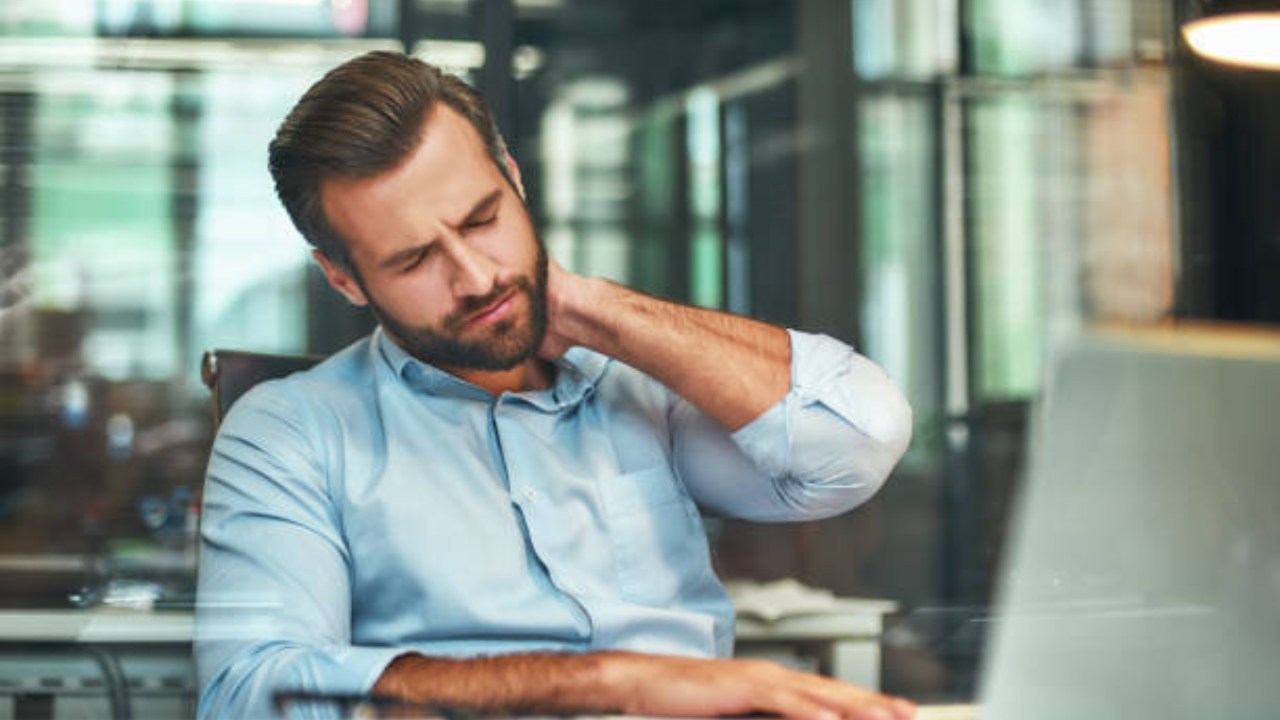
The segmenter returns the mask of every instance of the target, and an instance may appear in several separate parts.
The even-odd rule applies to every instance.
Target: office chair
[[[211,350],[204,353],[201,365],[202,382],[211,390],[214,427],[218,426],[234,402],[246,391],[261,381],[286,376],[294,372],[309,369],[323,360],[323,356],[311,355],[280,355],[228,350]]]

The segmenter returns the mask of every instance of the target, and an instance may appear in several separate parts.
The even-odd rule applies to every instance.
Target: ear
[[[508,174],[516,188],[521,200],[526,199],[525,191],[523,186],[521,174],[518,165],[509,153],[504,153],[504,159]]]
[[[348,271],[332,261],[319,250],[312,250],[312,256],[320,266],[330,286],[340,293],[351,303],[356,306],[363,307],[369,303],[360,285]]]

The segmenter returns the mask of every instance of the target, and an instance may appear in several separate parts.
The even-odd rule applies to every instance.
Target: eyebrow
[[[501,189],[495,189],[480,199],[460,222],[456,223],[454,227],[463,227],[479,219],[498,202],[502,194]],[[388,269],[406,262],[437,242],[438,238],[433,238],[423,243],[397,251],[377,264],[381,269]]]

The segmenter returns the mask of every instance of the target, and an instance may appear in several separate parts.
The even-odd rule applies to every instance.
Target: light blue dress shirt
[[[410,651],[456,657],[531,651],[576,652],[610,649],[702,656],[729,656],[734,635],[734,612],[713,570],[698,509],[763,521],[811,519],[839,514],[872,496],[905,450],[911,431],[911,411],[884,371],[833,338],[792,332],[792,389],[782,401],[732,434],[658,382],[625,364],[578,347],[560,359],[552,389],[495,396],[412,358],[379,331],[306,372],[261,384],[238,401],[221,425],[209,463],[204,494],[196,645],[201,717],[269,717],[275,689],[365,694],[395,657]]]

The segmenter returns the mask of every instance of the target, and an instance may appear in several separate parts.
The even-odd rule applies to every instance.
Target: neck
[[[454,368],[440,368],[461,379],[485,390],[496,397],[505,392],[515,392],[546,389],[551,386],[554,375],[553,365],[535,356],[508,370],[498,371],[484,371]]]

